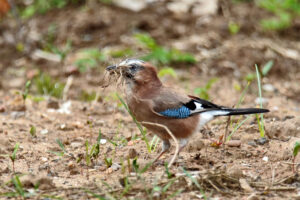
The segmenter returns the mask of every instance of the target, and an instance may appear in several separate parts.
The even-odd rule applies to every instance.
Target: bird
[[[162,83],[158,76],[156,68],[149,62],[138,59],[125,59],[118,64],[109,66],[105,70],[111,74],[114,73],[118,73],[124,82],[125,88],[125,101],[132,115],[140,122],[148,122],[150,123],[142,123],[147,129],[158,136],[162,141],[162,150],[154,160],[153,162],[155,162],[165,153],[170,149],[171,145],[170,140],[172,135],[178,140],[179,146],[178,155],[187,144],[189,140],[206,124],[210,121],[220,116],[241,115],[264,113],[269,112],[269,109],[257,108],[232,108],[221,106],[197,97],[180,93],[174,89],[166,86]],[[171,136],[168,132],[168,129],[172,134]],[[154,125],[159,124],[163,126]]]

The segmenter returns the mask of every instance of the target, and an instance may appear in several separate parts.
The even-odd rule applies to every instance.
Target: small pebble
[[[46,129],[44,129],[39,132],[43,135],[44,135],[49,133],[50,132]]]
[[[106,144],[107,142],[107,140],[105,139],[100,139],[100,144]]]
[[[257,145],[255,141],[250,141],[249,140],[248,145],[255,147],[257,146]]]
[[[266,139],[268,138],[263,137],[255,140],[254,140],[257,144],[262,145],[263,145],[269,142],[270,141]]]
[[[43,157],[40,159],[44,162],[48,161],[49,160],[45,157]]]
[[[15,119],[25,116],[25,112],[23,112],[13,111],[15,112],[11,112],[11,116],[14,120]]]
[[[64,130],[66,128],[66,124],[61,124],[60,127],[61,130]]]
[[[109,168],[111,168],[115,171],[116,171],[122,167],[118,164],[117,163],[113,163],[111,167]]]
[[[270,159],[266,156],[265,155],[262,159],[263,161],[268,162],[269,160]]]
[[[70,144],[72,148],[77,148],[82,146],[82,143],[78,142],[73,142]]]
[[[275,90],[274,86],[271,84],[264,84],[262,87],[264,91],[270,92],[274,92]]]
[[[231,140],[227,142],[226,141],[226,145],[230,147],[240,147],[241,145],[241,141],[239,140]]]

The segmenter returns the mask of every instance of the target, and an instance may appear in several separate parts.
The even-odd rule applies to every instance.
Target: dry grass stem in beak
[[[104,88],[105,88],[114,83],[117,83],[117,86],[120,86],[123,82],[123,75],[122,71],[124,68],[125,67],[121,66],[112,65],[107,67],[102,80],[100,82],[101,87]]]

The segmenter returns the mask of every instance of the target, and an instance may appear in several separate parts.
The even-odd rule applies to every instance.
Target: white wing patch
[[[197,102],[195,102],[196,108],[195,110],[203,110],[202,104]]]
[[[201,103],[198,102],[194,102],[194,103],[196,107],[194,110],[191,110],[191,114],[196,113],[205,109],[203,108]]]

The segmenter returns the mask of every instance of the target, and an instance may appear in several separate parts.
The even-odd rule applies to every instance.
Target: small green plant
[[[36,127],[32,125],[29,132],[32,137],[36,137]]]
[[[109,158],[105,157],[104,160],[107,167],[108,168],[112,166],[113,162],[112,158]]]
[[[208,93],[211,88],[212,87],[214,83],[218,81],[218,78],[214,78],[210,79],[206,85],[204,87],[200,88],[196,88],[194,91],[195,94],[201,98],[207,100],[211,99],[210,98]]]
[[[273,66],[274,62],[271,60],[269,61],[265,64],[261,70],[257,69],[259,70],[259,74],[260,74],[262,78],[266,77],[268,73],[269,73]],[[245,80],[247,80],[249,82],[253,81],[257,76],[255,75],[257,74],[251,73],[250,73],[246,75]]]
[[[80,52],[80,57],[79,59],[75,61],[75,64],[81,73],[86,72],[88,69],[97,67],[97,65],[101,62],[105,61],[106,59],[105,55],[98,49],[85,49]]]
[[[150,143],[151,152],[155,152],[160,140],[156,135],[154,135]]]
[[[175,192],[169,195],[167,195],[167,193],[168,189],[172,186],[177,179],[175,177],[174,179],[170,179],[166,184],[162,185],[157,183],[157,181],[155,181],[153,185],[149,195],[150,199],[155,199],[154,195],[157,195],[161,197],[161,199],[168,199],[166,200],[172,199],[177,195],[181,193],[184,190],[182,189],[176,190]]]
[[[263,114],[255,114],[256,117],[261,137],[265,137],[264,121]],[[229,141],[234,133],[248,120],[250,119],[252,115],[249,115],[243,120],[242,121],[237,123],[237,124],[229,135],[227,136],[226,141]],[[259,98],[262,99],[261,83],[260,78],[260,73],[258,69],[257,65],[255,65],[256,69],[256,75],[258,84],[259,94]],[[270,61],[263,67],[261,74],[263,74],[265,77],[272,67],[273,63],[274,62]],[[237,109],[243,101],[246,93],[252,80],[250,81],[248,81],[248,83],[244,90],[243,91],[238,103],[236,106]],[[262,109],[262,103],[260,100],[260,106]],[[232,124],[232,119],[231,121],[231,126]]]
[[[65,155],[66,152],[67,154],[67,152],[63,144],[60,139],[56,139],[56,143],[58,144],[62,151],[58,152],[53,151],[49,151],[49,152],[61,157]]]
[[[46,51],[48,51],[55,54],[59,55],[60,59],[60,60],[62,63],[65,59],[67,55],[71,50],[72,48],[72,44],[71,40],[67,40],[66,44],[62,47],[61,48],[56,46],[52,43],[47,43],[45,47],[44,47]]]
[[[256,116],[259,128],[260,134],[261,137],[265,137],[264,121],[263,114],[260,114],[260,118],[259,119],[259,114],[256,114]],[[260,104],[260,108],[262,108],[262,103],[261,98],[262,100],[262,94],[261,85],[260,76],[257,65],[255,65],[256,70],[257,80],[259,92]]]
[[[16,175],[12,177],[10,181],[13,185],[14,186],[13,191],[8,192],[4,193],[0,193],[0,198],[1,196],[6,197],[23,197],[24,199],[29,197],[33,195],[27,192],[26,191],[23,186],[23,184],[22,184],[18,175]]]
[[[28,96],[29,91],[31,84],[31,80],[28,80],[25,85],[25,88],[22,94],[22,96],[25,104],[25,102]]]
[[[12,154],[10,156],[11,162],[12,160],[13,171],[15,174],[15,165],[16,155],[19,148],[19,143],[16,143]]]
[[[96,159],[97,158],[98,158],[100,151],[100,143],[102,136],[101,129],[99,129],[98,137],[97,138],[97,142],[95,146],[95,149],[92,154],[92,157]]]
[[[164,64],[179,63],[188,63],[192,64],[196,62],[196,60],[193,55],[186,53],[184,53],[176,49],[169,49],[158,45],[154,39],[152,38],[147,34],[135,34],[135,38],[148,49],[151,51],[145,56],[141,58],[148,61],[156,62],[154,63],[157,64]]]
[[[233,130],[230,134],[230,135],[227,136],[226,141],[229,141],[234,133],[247,121],[251,118],[251,115],[248,116],[242,121],[235,126]]]
[[[175,175],[169,171],[168,165],[167,161],[164,166],[165,166],[165,172],[167,176],[168,179],[170,179],[174,177]]]
[[[35,78],[33,82],[37,90],[38,94],[43,95],[54,96],[52,97],[61,98],[62,96],[63,91],[64,87],[64,84],[62,84],[53,80],[49,75],[43,73],[41,74]]]
[[[148,170],[148,169],[152,164],[152,162],[147,163],[141,170],[140,167],[140,166],[137,161],[137,158],[134,158],[132,161],[132,165],[134,170],[138,176],[140,176]]]
[[[274,63],[273,60],[271,60],[267,62],[262,69],[261,73],[262,77],[266,77],[269,72],[272,68]]]
[[[160,71],[159,69],[158,75],[160,78],[162,77],[169,76],[167,75],[174,77],[172,78],[176,78],[177,76],[177,75],[174,69],[170,67],[166,67],[162,68]]]
[[[69,3],[76,3],[80,1],[78,0],[35,0],[30,2],[32,3],[26,7],[22,10],[21,11],[21,16],[26,19],[31,17],[37,13],[41,14],[45,14],[48,11],[52,9],[57,8],[59,9],[64,7]]]
[[[300,142],[297,141],[297,143],[296,141],[293,149],[293,172],[295,172],[295,161],[300,149]]]
[[[272,13],[276,16],[270,19],[263,19],[261,22],[262,27],[266,29],[267,30],[280,30],[285,29],[291,26],[293,22],[293,21],[296,17],[300,16],[300,2],[297,0],[258,0],[257,2],[258,6],[259,6]]]
[[[130,190],[132,187],[129,181],[128,177],[127,175],[124,179],[123,177],[123,182],[124,188],[122,194],[122,196],[126,195]]]
[[[97,139],[97,143],[93,145],[92,144],[90,149],[89,146],[90,146],[89,144],[87,140],[86,140],[85,144],[86,150],[85,148],[86,152],[85,157],[87,166],[89,166],[93,163],[94,159],[97,159],[99,155],[100,151],[100,145],[101,135],[101,131],[99,128],[99,133]]]
[[[48,28],[47,31],[46,35],[44,39],[46,44],[54,44],[55,41],[58,34],[58,25],[55,23],[51,23]]]
[[[86,150],[85,148],[86,152],[85,158],[87,166],[90,166],[91,164],[91,156],[93,149],[93,147],[89,153],[89,144],[87,140],[86,140],[85,144]]]
[[[228,25],[228,29],[231,34],[234,35],[238,33],[240,29],[240,27],[237,23],[230,21]]]

